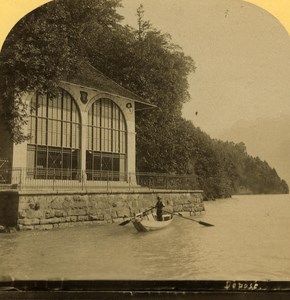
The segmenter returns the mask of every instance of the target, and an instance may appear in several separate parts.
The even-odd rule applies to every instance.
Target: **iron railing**
[[[37,168],[33,169],[23,168],[2,168],[0,171],[0,189],[12,189],[23,190],[27,189],[44,190],[51,190],[55,191],[62,190],[81,190],[83,191],[95,189],[110,191],[120,189],[130,191],[139,188],[143,188],[173,190],[193,190],[198,188],[196,177],[189,175],[138,172],[136,173],[124,173],[115,171],[98,171],[71,169],[49,169]]]

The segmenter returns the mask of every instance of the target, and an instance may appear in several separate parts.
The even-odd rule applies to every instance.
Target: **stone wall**
[[[48,229],[68,227],[78,224],[120,222],[136,213],[154,206],[156,201],[156,193],[149,192],[145,193],[92,193],[68,193],[58,194],[48,193],[14,193],[14,205],[8,201],[12,196],[6,195],[0,199],[0,225],[7,226],[17,226],[20,230],[39,229]],[[165,209],[172,211],[187,211],[193,214],[199,213],[204,210],[201,191],[194,191],[186,192],[179,191],[171,192],[158,192],[166,206]],[[11,223],[6,221],[11,218]],[[1,220],[6,220],[5,225]],[[14,218],[8,217],[14,215]]]

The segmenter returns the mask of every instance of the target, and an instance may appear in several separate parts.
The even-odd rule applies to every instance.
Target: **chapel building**
[[[1,121],[0,122],[0,131],[2,138],[0,148],[0,183],[9,183],[24,188],[48,188],[52,185],[66,186],[70,187],[84,184],[88,187],[102,186],[111,182],[118,186],[127,185],[136,185],[136,166],[135,111],[156,107],[147,103],[137,95],[124,88],[97,70],[88,63],[84,63],[74,75],[61,81],[57,95],[42,94],[38,93],[26,95],[24,99],[30,110],[28,123],[23,128],[25,134],[29,134],[30,139],[20,144],[13,144]],[[13,171],[6,173],[1,172],[8,167]]]

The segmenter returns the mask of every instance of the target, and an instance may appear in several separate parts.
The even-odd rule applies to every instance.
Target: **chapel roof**
[[[80,63],[78,68],[76,72],[64,79],[64,81],[89,88],[95,89],[104,92],[114,95],[120,96],[135,101],[138,106],[139,103],[139,107],[156,107],[156,105],[146,102],[143,98],[127,89],[123,87],[105,75],[90,64],[86,60],[85,62]]]

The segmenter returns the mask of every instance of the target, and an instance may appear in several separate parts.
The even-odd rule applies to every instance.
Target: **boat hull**
[[[172,221],[172,215],[163,215],[163,221],[158,221],[156,220],[156,216],[152,215],[148,215],[150,216],[140,217],[139,216],[132,220],[132,222],[137,231],[142,232],[153,231],[162,229],[168,226]]]

